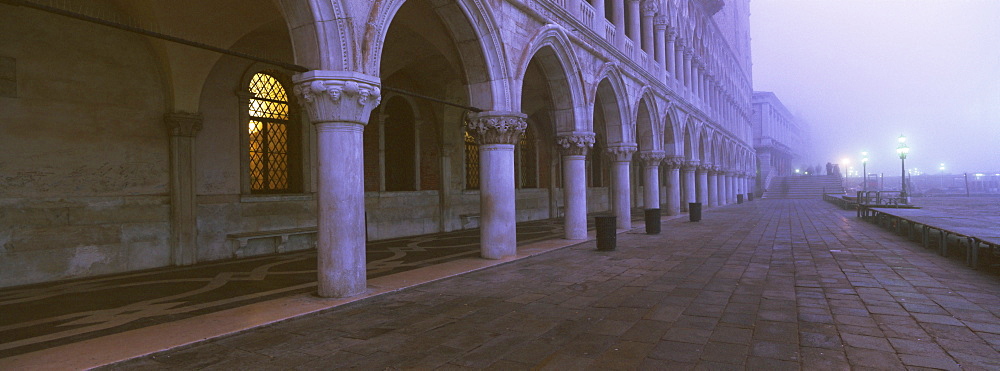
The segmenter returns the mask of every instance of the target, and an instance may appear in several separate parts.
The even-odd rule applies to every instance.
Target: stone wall
[[[1,95],[0,152],[0,287],[165,266],[170,261],[169,238],[168,170],[169,166],[167,133],[163,123],[165,101],[160,70],[147,41],[141,36],[7,5],[0,14],[0,57],[13,61],[12,80],[16,85],[16,94]],[[94,1],[88,6],[108,12],[114,12],[104,1]]]

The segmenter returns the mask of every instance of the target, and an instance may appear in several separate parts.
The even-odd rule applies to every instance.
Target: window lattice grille
[[[249,163],[251,190],[255,192],[270,192],[285,191],[289,189],[289,152],[288,131],[289,109],[287,92],[278,80],[266,73],[256,73],[249,84],[249,91],[254,95],[249,101]]]
[[[466,188],[469,189],[475,190],[480,188],[479,179],[479,156],[478,145],[474,137],[467,131],[465,133],[465,159],[466,181]]]

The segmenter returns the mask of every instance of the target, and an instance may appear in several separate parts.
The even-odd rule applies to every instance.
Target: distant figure
[[[828,175],[832,175],[832,171],[833,167],[832,163],[828,162],[827,164],[826,162],[826,174]]]
[[[839,164],[834,164],[833,167],[833,171],[834,175],[838,176],[842,176],[841,175],[839,167]]]

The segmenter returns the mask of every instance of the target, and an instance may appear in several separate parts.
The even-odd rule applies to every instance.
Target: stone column
[[[631,35],[631,39],[633,40],[635,47],[641,47],[642,34],[640,6],[640,0],[626,0],[629,12],[629,19],[626,20],[628,31],[627,33]]]
[[[691,92],[694,93],[694,96],[700,99],[701,97],[701,59],[696,55],[691,55]]]
[[[704,64],[699,63],[697,67],[698,71],[697,73],[698,79],[697,95],[698,95],[700,99],[707,103],[708,102],[705,87],[706,89],[706,78],[705,71],[706,69]]]
[[[659,180],[659,165],[666,156],[664,152],[660,151],[652,151],[650,152],[644,152],[640,153],[640,157],[644,165],[644,207],[648,209],[651,208],[659,208],[660,204],[659,189],[660,189]]]
[[[666,65],[670,73],[668,76],[672,76],[676,80],[676,73],[677,69],[676,64],[677,54],[676,37],[676,33],[671,26],[667,31],[667,44],[665,52],[666,52]]]
[[[735,172],[727,172],[727,182],[726,180],[727,187],[727,199],[729,199],[731,203],[736,203],[736,181]]]
[[[614,213],[617,218],[617,227],[620,229],[631,229],[630,174],[629,169],[632,155],[636,150],[636,145],[620,144],[621,145],[610,146],[607,150],[612,162],[612,191],[613,197],[612,201]]]
[[[603,32],[604,23],[600,21],[606,20],[605,0],[590,0],[590,2],[593,7],[595,11],[595,15],[596,27],[600,32],[603,36]]]
[[[169,131],[170,137],[170,186],[171,234],[170,245],[171,263],[175,265],[189,265],[197,262],[197,230],[194,146],[195,137],[202,126],[202,118],[201,114],[182,112],[173,112],[164,115],[164,121]]]
[[[646,0],[642,7],[641,30],[640,38],[643,50],[647,53],[653,53],[654,37],[654,30],[653,32],[654,25],[653,18],[658,10],[657,2]]]
[[[513,112],[490,111],[473,114],[468,123],[469,132],[475,136],[479,145],[480,163],[480,231],[481,257],[489,259],[498,259],[516,255],[516,218],[514,174],[514,148],[522,133],[527,127],[525,114]]]
[[[727,171],[721,171],[720,174],[720,198],[725,201],[725,204],[730,204],[734,202],[730,197],[729,191],[731,184],[731,179]]]
[[[697,202],[702,203],[704,209],[709,206],[708,183],[708,166],[704,165],[697,166],[696,173],[697,180],[696,191],[696,196]]]
[[[624,6],[625,0],[612,0],[612,22],[615,28],[615,46],[622,50],[624,50],[626,35],[626,23]]]
[[[685,184],[684,204],[689,203],[697,202],[696,183],[695,171],[698,165],[698,161],[687,161],[682,168],[683,172],[683,176]]]
[[[295,91],[315,128],[317,137],[318,166],[317,211],[318,294],[323,297],[348,297],[363,293],[366,289],[365,222],[363,148],[363,132],[371,111],[380,101],[380,79],[355,72],[315,70],[294,76]]]
[[[675,49],[674,68],[675,77],[680,84],[683,84],[685,72],[684,71],[684,57],[685,43],[681,38],[676,41]]]
[[[684,57],[683,61],[684,65],[683,70],[683,81],[685,86],[691,89],[692,85],[692,79],[693,75],[692,66],[692,58],[693,56],[690,50],[684,50]]]
[[[716,179],[717,187],[715,191],[716,201],[717,199],[717,205],[721,206],[727,204],[724,190],[725,186],[724,173],[722,173],[719,167],[716,167],[714,176]]]
[[[666,50],[669,50],[670,45],[666,44],[666,34],[667,26],[665,17],[659,16],[654,19],[654,38],[653,43],[655,60],[657,61],[659,69],[664,72],[667,70],[667,55]]]
[[[678,215],[681,210],[681,203],[680,168],[681,160],[677,158],[672,158],[664,163],[668,171],[667,176],[667,215]]]
[[[562,153],[563,169],[564,220],[564,239],[587,239],[587,199],[586,176],[586,155],[595,142],[595,133],[575,133],[557,137],[556,139]]]
[[[719,206],[718,188],[717,169],[714,167],[709,167],[707,172],[709,203],[707,206],[710,207]]]

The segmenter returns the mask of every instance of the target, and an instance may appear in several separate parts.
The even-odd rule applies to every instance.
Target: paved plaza
[[[108,369],[391,369],[400,368],[487,369],[885,369],[1000,369],[1000,279],[993,273],[970,270],[958,260],[945,258],[878,227],[855,219],[853,211],[844,211],[817,200],[765,200],[707,210],[699,224],[680,219],[664,221],[661,235],[644,235],[639,229],[618,236],[618,250],[599,253],[591,242],[362,301],[235,335],[113,365]]]

